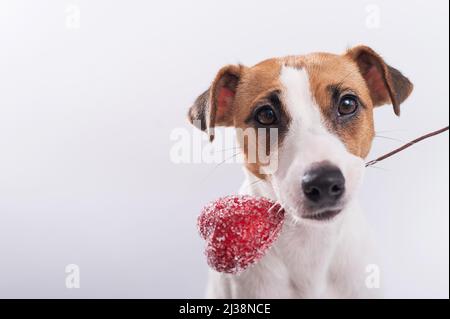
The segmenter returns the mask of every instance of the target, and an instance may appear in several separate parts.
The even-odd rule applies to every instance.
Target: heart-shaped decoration
[[[284,218],[284,211],[281,206],[265,198],[258,198],[246,195],[227,196],[209,204],[202,211],[198,219],[199,234],[207,241],[205,252],[209,266],[219,272],[235,274],[242,271],[262,258],[267,250],[276,239],[281,229]]]

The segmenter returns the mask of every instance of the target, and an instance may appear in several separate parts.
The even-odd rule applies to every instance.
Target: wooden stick
[[[373,165],[396,154],[408,148],[421,141],[445,132],[449,130],[449,126],[443,128],[433,132],[429,133],[418,138],[384,155],[377,158],[366,163],[366,167]]]

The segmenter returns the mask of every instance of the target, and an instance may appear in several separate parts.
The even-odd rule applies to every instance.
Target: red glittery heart
[[[240,196],[227,196],[209,204],[202,211],[198,219],[199,234],[207,241],[205,252],[209,266],[216,271],[235,274],[240,272],[263,257],[268,248],[272,245],[281,229],[284,218],[284,211],[281,206],[265,198],[258,198],[247,195]]]

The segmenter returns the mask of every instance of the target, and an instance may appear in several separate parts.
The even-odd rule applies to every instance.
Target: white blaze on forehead
[[[282,94],[287,109],[292,119],[292,126],[301,125],[302,128],[315,131],[319,130],[323,130],[323,123],[321,117],[320,111],[314,100],[313,95],[310,89],[310,84],[308,74],[306,70],[285,66],[283,66],[280,75],[280,81],[284,89]]]

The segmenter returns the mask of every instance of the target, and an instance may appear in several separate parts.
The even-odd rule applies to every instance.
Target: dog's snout
[[[335,204],[341,198],[345,191],[345,179],[341,171],[338,167],[329,164],[325,164],[313,168],[306,172],[302,179],[302,188],[305,195],[310,201],[317,205],[324,206],[330,206]]]

